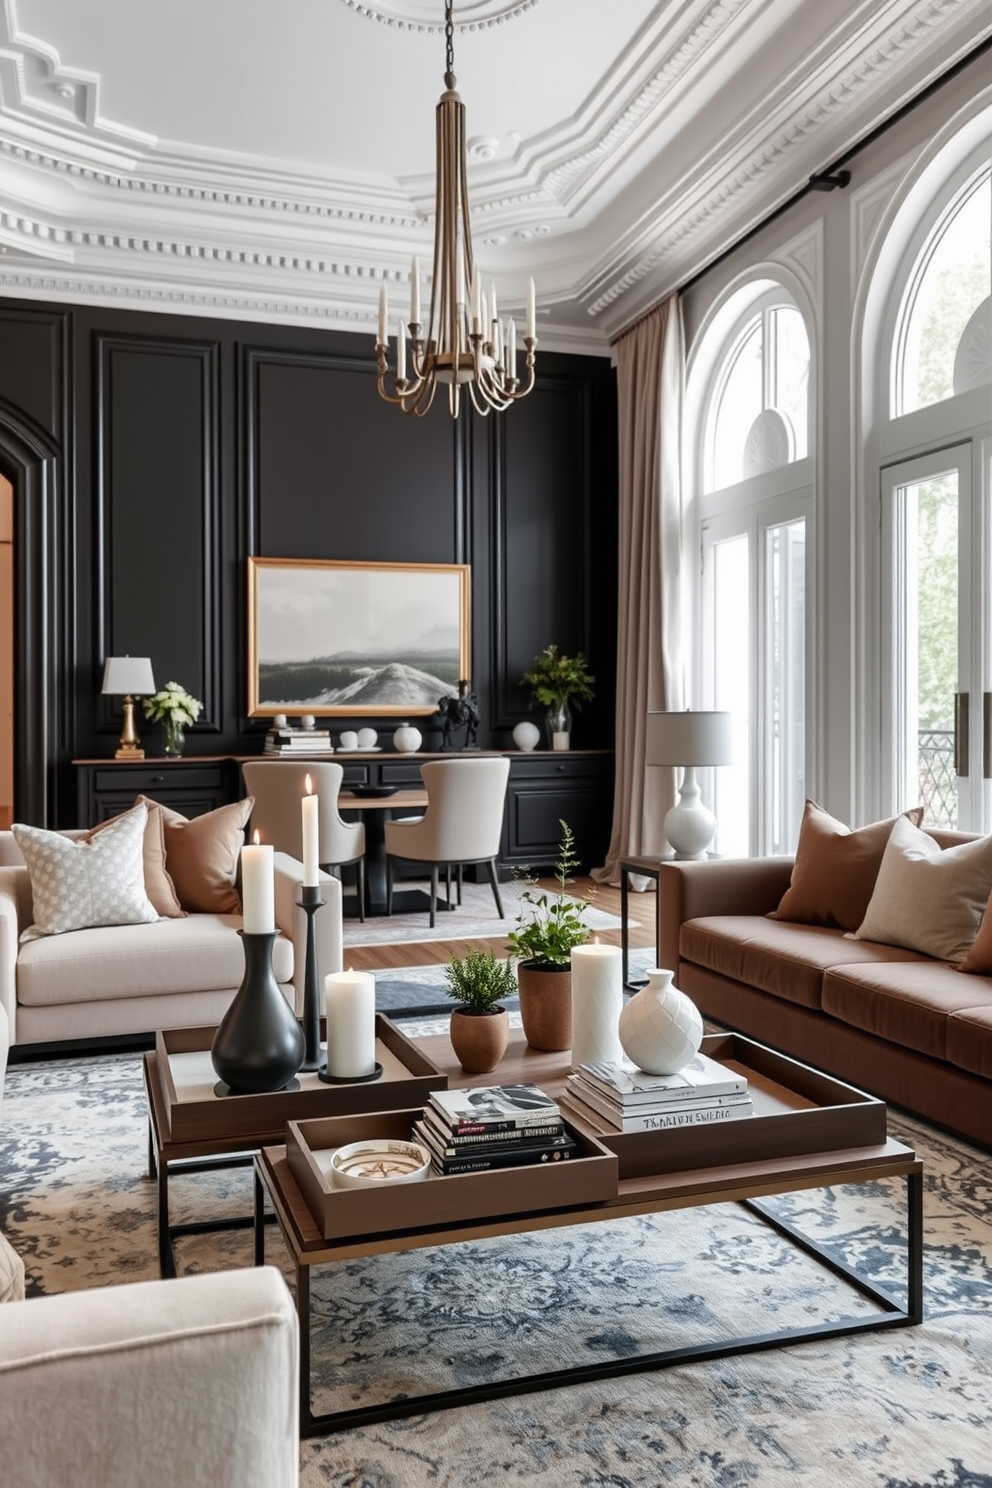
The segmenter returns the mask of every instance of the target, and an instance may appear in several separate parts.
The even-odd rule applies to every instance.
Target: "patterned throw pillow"
[[[88,840],[73,840],[55,832],[16,823],[11,827],[29,871],[34,904],[34,923],[22,938],[52,935],[95,926],[148,923],[159,918],[145,891],[143,846],[147,815],[144,805],[126,811]]]

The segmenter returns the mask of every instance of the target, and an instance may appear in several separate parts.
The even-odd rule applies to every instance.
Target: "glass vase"
[[[180,757],[183,753],[185,745],[185,726],[177,720],[166,718],[163,722],[164,737],[163,752],[165,756],[174,757]]]
[[[570,749],[570,736],[572,724],[572,717],[569,709],[565,703],[557,703],[548,708],[545,721],[549,748],[553,750],[563,751]]]

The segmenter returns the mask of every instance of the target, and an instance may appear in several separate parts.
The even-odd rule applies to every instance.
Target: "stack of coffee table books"
[[[621,1132],[661,1130],[706,1123],[719,1123],[751,1116],[753,1108],[746,1077],[700,1052],[677,1074],[649,1075],[629,1062],[583,1064],[567,1078],[561,1108],[596,1125]]]
[[[557,1102],[533,1083],[431,1092],[421,1118],[414,1123],[414,1134],[430,1152],[434,1169],[441,1174],[469,1173],[514,1166],[559,1163],[571,1157],[578,1145],[565,1129]]]

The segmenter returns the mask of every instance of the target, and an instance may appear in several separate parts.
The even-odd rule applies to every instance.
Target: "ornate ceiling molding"
[[[389,27],[421,33],[442,34],[445,26],[437,20],[439,9],[438,0],[341,0],[346,7],[365,18]],[[540,0],[460,0],[455,26],[456,31],[479,31],[502,25],[517,18],[537,5]]]

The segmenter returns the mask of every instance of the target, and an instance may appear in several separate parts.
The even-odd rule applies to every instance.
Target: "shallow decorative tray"
[[[221,1097],[214,1092],[217,1079],[209,1054],[216,1029],[212,1026],[161,1030],[156,1033],[156,1070],[173,1142],[231,1138],[244,1135],[259,1143],[283,1141],[287,1120],[385,1110],[425,1100],[430,1091],[447,1088],[448,1076],[381,1013],[376,1015],[376,1059],[383,1067],[383,1076],[375,1081],[328,1085],[314,1071],[298,1073],[299,1089]],[[326,1033],[321,1019],[321,1037]]]
[[[736,1033],[705,1035],[701,1051],[747,1077],[754,1108],[751,1116],[714,1125],[702,1124],[655,1131],[623,1132],[604,1129],[604,1124],[592,1114],[582,1125],[619,1157],[619,1179],[638,1178],[689,1169],[754,1162],[884,1144],[888,1132],[885,1102]]]
[[[422,1115],[422,1106],[367,1115],[288,1122],[286,1137],[287,1164],[325,1240],[381,1231],[415,1231],[455,1223],[589,1205],[616,1198],[619,1167],[616,1156],[599,1141],[566,1120],[565,1127],[578,1144],[578,1151],[568,1160],[552,1166],[541,1164],[443,1176],[432,1171],[426,1180],[414,1185],[346,1190],[333,1187],[329,1160],[340,1146],[367,1139],[410,1139],[414,1121]]]

